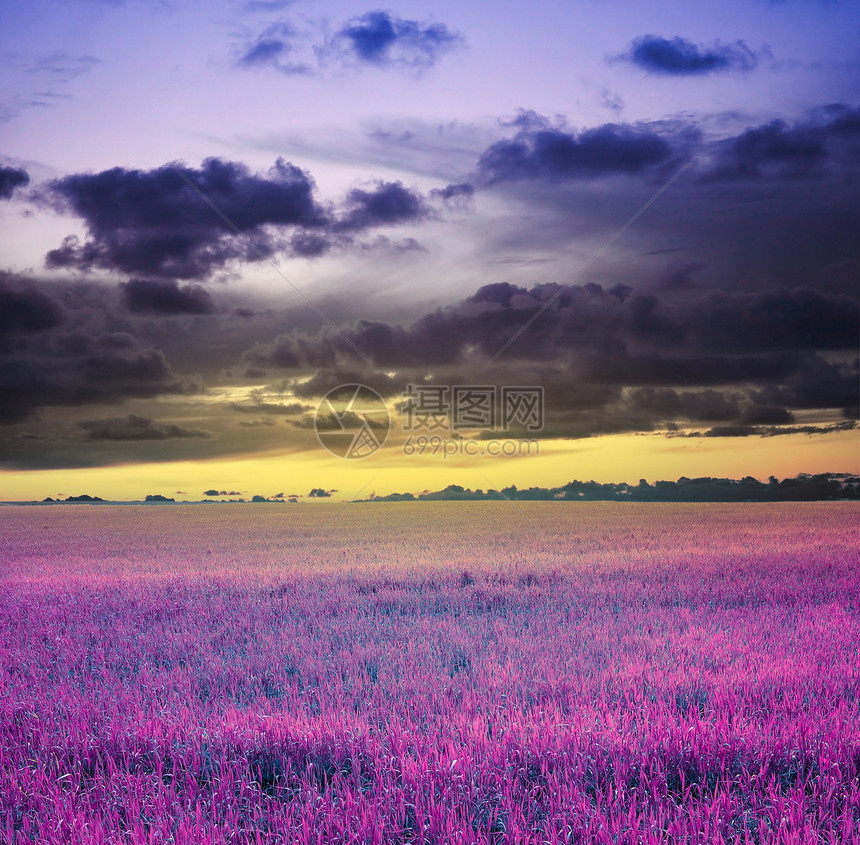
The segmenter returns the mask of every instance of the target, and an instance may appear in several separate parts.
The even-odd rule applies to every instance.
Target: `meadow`
[[[860,509],[856,504],[707,505],[534,502],[443,503],[0,507],[0,842],[7,843],[773,843],[860,843]]]

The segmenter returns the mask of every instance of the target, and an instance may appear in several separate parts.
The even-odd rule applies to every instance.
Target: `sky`
[[[860,2],[856,0],[741,0],[714,5],[616,0],[437,3],[114,0],[8,0],[0,9],[0,494],[7,501],[88,494],[109,499],[307,496],[312,488],[342,499],[445,487],[559,486],[573,479],[607,482],[860,471],[860,313]]]

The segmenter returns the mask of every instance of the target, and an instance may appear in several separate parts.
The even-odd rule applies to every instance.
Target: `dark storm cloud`
[[[836,174],[848,168],[856,173],[860,159],[860,108],[853,108],[843,105],[832,105],[806,119],[792,124],[779,120],[745,130],[737,136],[716,144],[716,161],[705,177],[711,180],[744,180],[770,178],[796,179],[825,175],[829,170]]]
[[[201,438],[211,437],[208,433],[199,429],[187,429],[172,423],[158,423],[149,418],[130,414],[124,417],[77,421],[77,426],[85,431],[87,439],[97,441],[158,441],[174,439]]]
[[[335,343],[327,337],[309,338],[292,335],[279,335],[273,342],[259,344],[247,352],[244,357],[246,363],[286,369],[298,369],[306,367],[325,367],[334,365],[336,361]]]
[[[720,127],[686,118],[621,126],[620,137],[640,138],[644,133],[668,158],[633,170],[610,169],[605,159],[596,173],[583,164],[584,133],[532,112],[522,112],[501,127],[512,136],[485,145],[469,178],[478,191],[492,191],[496,199],[514,202],[526,212],[499,222],[499,229],[487,231],[486,254],[489,260],[517,251],[522,256],[549,253],[568,257],[573,236],[594,239],[595,244],[613,238],[637,210],[647,209],[622,240],[636,245],[643,259],[615,264],[614,280],[638,289],[655,286],[657,273],[677,288],[711,287],[756,290],[767,286],[804,287],[855,294],[860,282],[856,232],[860,230],[860,194],[855,187],[860,174],[860,107],[837,104],[813,109],[794,120],[757,125],[722,136]],[[666,249],[681,250],[696,278],[686,272],[671,280]],[[557,145],[570,154],[554,157],[545,151]],[[602,258],[588,274],[594,278],[605,264]],[[642,164],[643,159],[633,156],[632,164]]]
[[[58,326],[62,320],[62,309],[52,298],[25,281],[7,274],[0,273],[0,353],[4,349],[6,337],[13,335],[41,332]]]
[[[754,394],[755,401],[764,404],[783,405],[799,409],[831,408],[842,409],[844,417],[857,418],[857,410],[860,405],[860,361],[846,362],[829,362],[817,354],[806,358],[793,376],[781,383],[763,387]]]
[[[12,167],[0,166],[0,199],[10,199],[16,189],[23,187],[29,184],[30,178],[27,172],[23,169]]]
[[[791,412],[784,408],[771,405],[754,405],[747,408],[740,417],[740,421],[749,425],[759,425],[780,426],[795,422],[795,417]]]
[[[649,412],[659,419],[672,419],[684,417],[694,421],[724,421],[736,419],[740,413],[736,397],[732,396],[727,397],[723,392],[712,390],[679,392],[670,388],[638,388],[631,393],[629,400],[631,406]]]
[[[428,216],[430,211],[423,199],[419,194],[406,188],[401,182],[377,182],[370,190],[355,188],[348,193],[343,215],[334,227],[336,231],[355,232],[377,227],[418,221]]]
[[[634,389],[628,397],[628,408],[647,412],[654,420],[669,421],[683,418],[693,422],[734,422],[736,428],[762,425],[781,426],[795,421],[794,415],[787,409],[771,405],[752,404],[741,410],[739,403],[742,394],[737,391],[730,395],[711,389],[679,392],[670,388],[656,388],[649,387]]]
[[[847,389],[822,391],[817,398],[800,394],[821,351],[837,353],[855,349],[860,341],[855,300],[803,290],[779,290],[747,295],[697,289],[640,294],[623,287],[539,285],[529,289],[504,282],[485,286],[457,304],[428,313],[406,326],[377,321],[360,321],[340,335],[324,332],[314,337],[286,335],[246,352],[246,363],[301,372],[316,371],[312,378],[295,383],[294,390],[304,397],[318,397],[339,384],[353,382],[371,385],[386,397],[398,396],[406,384],[543,384],[553,437],[566,430],[569,436],[629,430],[648,431],[677,419],[754,427],[792,424],[791,407],[843,408],[853,404]],[[829,387],[844,388],[845,369],[835,368]],[[353,349],[357,348],[372,364],[365,368]]]
[[[286,335],[249,353],[251,362],[288,368],[329,367],[356,348],[380,367],[456,364],[471,355],[493,356],[510,341],[506,355],[516,359],[552,361],[572,351],[603,379],[634,383],[712,383],[742,379],[745,366],[761,377],[784,375],[797,369],[796,352],[807,349],[853,349],[860,342],[856,303],[849,298],[802,290],[785,290],[751,294],[708,292],[676,302],[650,294],[634,294],[618,288],[607,290],[596,284],[566,287],[550,283],[527,289],[506,282],[484,286],[458,304],[426,314],[407,327],[376,321],[360,321],[342,335],[323,335],[312,339]]]
[[[797,349],[850,349],[860,342],[856,303],[847,297],[828,295],[809,289],[784,289],[746,294],[740,293],[708,292],[696,300],[675,306],[668,306],[652,295],[635,296],[631,301],[632,320],[631,329],[635,336],[653,335],[669,346],[685,343],[700,349],[742,353]]]
[[[150,171],[117,168],[93,174],[76,174],[52,181],[48,197],[59,210],[72,212],[84,220],[91,239],[82,245],[73,238],[66,240],[61,248],[48,253],[47,262],[51,267],[102,268],[149,275],[183,278],[203,277],[232,259],[257,260],[272,253],[276,246],[264,229],[268,226],[314,228],[325,225],[326,214],[313,197],[314,185],[307,173],[279,159],[266,175],[253,175],[244,165],[209,157],[198,170],[169,164]],[[191,182],[241,234],[237,237],[214,209],[185,180]],[[256,249],[250,246],[246,238],[253,240]]]
[[[699,181],[698,194],[707,193],[701,183],[740,182],[767,178],[790,182],[809,177],[840,177],[860,171],[860,109],[841,103],[814,110],[793,124],[779,119],[719,140],[704,140],[702,128],[692,122],[671,121],[649,124],[609,124],[577,132],[553,124],[546,117],[527,110],[503,125],[517,130],[513,137],[497,141],[484,150],[477,161],[478,183],[489,184],[533,180],[551,184],[623,174],[632,176],[666,172],[665,167],[691,161],[690,176]]]
[[[116,403],[133,398],[152,398],[160,395],[194,393],[201,388],[194,382],[175,373],[163,353],[129,332],[110,327],[111,320],[105,311],[104,289],[79,285],[72,287],[19,278],[0,274],[0,422],[7,423],[22,420],[47,407],[72,407],[95,403]]]
[[[650,353],[635,355],[622,354],[590,355],[584,357],[581,367],[582,376],[592,381],[633,386],[697,386],[731,384],[781,379],[796,373],[801,363],[798,355],[788,353],[764,355],[723,355],[691,356]]]
[[[195,314],[210,314],[216,309],[208,292],[200,285],[185,285],[180,287],[175,280],[155,280],[133,279],[120,285],[124,304],[132,312],[164,315]]]
[[[607,124],[578,134],[555,128],[525,128],[512,139],[495,142],[481,156],[477,165],[479,174],[489,183],[526,178],[581,179],[614,174],[637,174],[665,163],[672,157],[673,151],[669,141],[650,129],[620,124]]]
[[[380,182],[350,190],[341,209],[322,205],[315,197],[315,185],[308,173],[280,159],[267,173],[254,175],[242,164],[209,157],[198,170],[172,164],[148,171],[117,168],[93,174],[76,174],[53,181],[42,198],[59,211],[70,212],[84,219],[90,238],[83,243],[71,235],[46,256],[46,265],[53,268],[108,269],[137,275],[175,279],[205,278],[232,260],[260,261],[282,252],[310,258],[321,256],[335,246],[367,248],[369,244],[354,241],[354,236],[378,228],[420,221],[434,213],[421,194],[399,182]],[[129,307],[176,313],[203,313],[212,306],[200,288],[176,288],[169,285],[135,281],[125,290]]]
[[[860,225],[860,195],[853,186],[860,172],[860,144],[857,131],[860,109],[839,105],[814,110],[800,120],[786,124],[782,134],[793,141],[810,136],[815,140],[814,167],[805,165],[806,179],[790,175],[798,170],[787,152],[747,143],[745,136],[767,135],[767,124],[714,143],[693,125],[650,124],[645,128],[673,149],[672,166],[686,156],[690,167],[659,199],[656,216],[651,210],[637,222],[633,236],[656,245],[669,243],[684,244],[692,266],[703,266],[695,282],[719,286],[762,287],[766,278],[787,286],[809,286],[855,292],[859,281],[855,235]],[[608,237],[637,205],[649,199],[644,185],[614,183],[609,187],[559,175],[550,178],[533,160],[531,142],[541,132],[576,136],[564,129],[552,128],[547,119],[533,113],[522,113],[513,124],[520,134],[487,148],[481,161],[491,169],[477,175],[476,185],[493,181],[493,189],[531,206],[535,211],[499,237],[494,249],[509,249],[511,240],[524,246],[566,249],[573,230]],[[644,182],[669,173],[668,163],[632,176]],[[642,287],[642,262],[638,262],[620,280]],[[679,278],[676,283],[690,287],[689,278]]]
[[[634,39],[624,54],[617,58],[628,62],[651,74],[675,76],[700,76],[733,70],[748,72],[757,66],[759,57],[741,40],[728,44],[717,42],[709,46],[694,43],[682,37],[667,38],[649,34]]]
[[[350,20],[335,34],[334,43],[358,62],[381,67],[403,66],[418,69],[429,68],[437,62],[439,57],[461,41],[460,36],[443,24],[423,23],[398,17],[387,11],[375,10]]]
[[[290,248],[293,254],[299,257],[308,258],[316,258],[325,254],[335,245],[335,241],[331,238],[323,234],[303,232],[299,232],[290,239]]]
[[[0,421],[7,422],[23,419],[41,408],[51,406],[77,406],[93,403],[112,403],[131,398],[149,398],[161,395],[190,393],[196,390],[195,384],[175,374],[163,354],[157,350],[147,347],[129,334],[113,332],[90,336],[72,333],[55,335],[48,343],[32,345],[0,357]]]

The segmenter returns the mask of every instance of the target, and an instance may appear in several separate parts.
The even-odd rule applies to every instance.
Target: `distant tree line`
[[[766,484],[749,476],[739,480],[707,477],[693,478],[682,477],[675,481],[658,481],[651,485],[643,478],[635,485],[624,483],[604,483],[574,480],[563,486],[554,488],[534,487],[519,489],[515,486],[506,487],[501,490],[472,490],[453,483],[442,490],[414,495],[410,493],[395,493],[383,496],[375,496],[365,501],[512,500],[612,501],[653,502],[778,502],[801,501],[860,500],[860,477],[844,473],[823,473],[814,475],[803,474],[780,481],[772,475]]]
[[[860,500],[860,477],[846,473],[832,473],[810,474],[802,473],[794,477],[779,480],[772,475],[766,483],[749,476],[739,480],[707,477],[694,478],[682,477],[675,481],[656,481],[653,485],[641,478],[636,486],[626,483],[604,483],[574,480],[560,487],[534,487],[520,489],[513,485],[499,490],[468,489],[454,483],[438,491],[426,491],[416,495],[408,492],[376,496],[361,501],[384,502],[412,501],[545,500],[568,501],[687,502],[771,502]],[[46,498],[44,503],[110,503],[97,496],[83,494],[62,499]],[[278,493],[270,497],[255,494],[250,501],[254,503],[271,502],[297,502],[300,497],[296,494]],[[307,496],[312,499],[329,498],[338,490],[314,487]],[[174,503],[175,499],[158,494],[150,494],[145,497],[145,503]],[[208,490],[203,495],[223,495],[226,491]],[[246,499],[220,499],[221,502],[246,502]],[[208,498],[203,502],[212,503],[219,501]],[[234,490],[226,495],[238,495]]]

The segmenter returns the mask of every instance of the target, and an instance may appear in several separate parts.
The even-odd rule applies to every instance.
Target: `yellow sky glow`
[[[700,476],[739,478],[749,475],[765,481],[771,474],[783,479],[804,472],[860,472],[860,441],[855,430],[821,436],[796,434],[773,437],[697,438],[669,438],[659,435],[616,435],[577,440],[540,441],[540,454],[520,458],[478,457],[405,456],[396,442],[364,460],[345,460],[328,455],[322,448],[288,455],[278,452],[229,459],[133,464],[120,466],[34,471],[7,471],[0,474],[0,490],[5,501],[39,500],[50,497],[87,494],[115,500],[138,500],[149,494],[160,494],[182,500],[199,500],[206,489],[238,491],[247,499],[256,494],[270,496],[278,493],[307,495],[311,488],[337,489],[332,501],[402,492],[442,489],[451,483],[470,488],[560,486],[574,479],[634,483],[643,477],[650,482]]]

